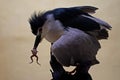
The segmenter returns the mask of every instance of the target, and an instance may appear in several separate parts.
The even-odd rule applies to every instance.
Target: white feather
[[[48,15],[47,17],[47,21],[45,23],[42,28],[42,38],[44,38],[50,42],[53,43],[54,42],[61,37],[61,36],[64,32],[64,28],[61,23],[57,20],[54,20],[53,15]]]

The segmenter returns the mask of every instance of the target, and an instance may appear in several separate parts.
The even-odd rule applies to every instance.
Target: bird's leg
[[[92,78],[88,71],[89,71],[89,70],[91,66],[87,65],[82,66],[84,65],[80,65],[76,67],[76,73],[74,74],[74,78],[78,78],[76,80],[80,79],[83,80],[92,80]]]
[[[52,70],[50,70],[52,74],[53,79],[51,80],[64,80],[64,76],[67,75],[66,72],[61,64],[57,61],[55,57],[52,53],[52,51],[51,49],[50,56],[51,56],[50,63]]]

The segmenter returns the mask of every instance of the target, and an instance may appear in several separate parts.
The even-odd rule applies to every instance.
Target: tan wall
[[[81,5],[90,5],[98,7],[99,9],[95,15],[94,16],[98,17],[106,21],[112,25],[114,30],[110,31],[110,36],[109,40],[105,40],[101,41],[102,49],[99,50],[99,54],[97,56],[101,63],[98,65],[93,66],[90,71],[92,75],[94,80],[119,80],[120,78],[120,33],[119,35],[120,29],[120,4],[120,0],[0,0],[0,80],[50,80],[51,77],[49,69],[50,68],[49,63],[49,48],[50,44],[44,40],[41,44],[38,49],[39,51],[39,60],[41,64],[41,66],[37,65],[36,63],[30,64],[29,63],[30,61],[29,56],[31,55],[31,51],[33,44],[34,40],[34,36],[32,34],[28,23],[28,19],[33,12],[36,11],[42,10],[42,11],[55,8],[58,7],[65,7]]]

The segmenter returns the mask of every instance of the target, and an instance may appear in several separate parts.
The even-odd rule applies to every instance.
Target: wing
[[[101,25],[108,29],[112,28],[111,27],[109,24],[104,21],[101,20],[90,15],[89,13],[95,13],[95,12],[98,8],[90,6],[76,6],[78,7],[63,8],[59,8],[49,11],[45,13],[45,16],[49,14],[54,14],[55,19],[61,21],[61,22],[65,27],[69,27],[67,26],[80,29],[84,31],[88,31],[99,30],[101,29]]]
[[[98,8],[93,6],[78,6],[76,7],[71,7],[73,8],[81,10],[84,12],[89,13],[95,13],[96,10],[98,10]]]
[[[71,27],[79,29],[84,31],[92,35],[96,36],[98,40],[103,39],[107,39],[109,37],[108,30],[107,32],[108,28],[110,31],[112,27],[106,22],[102,20],[97,18],[90,15],[89,13],[94,12],[96,12],[94,11],[98,9],[94,7],[85,6],[82,6],[78,7],[64,8],[60,8],[53,10],[53,12],[55,19],[61,20],[60,21],[63,25],[63,26],[67,27]]]

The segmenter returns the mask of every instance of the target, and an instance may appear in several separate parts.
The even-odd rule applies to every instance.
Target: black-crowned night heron
[[[90,11],[90,13],[95,12],[95,10],[98,8],[87,6],[87,8],[83,6],[84,7],[78,7],[64,8],[60,8],[52,10],[42,14],[38,14],[33,15],[29,22],[30,22],[31,28],[34,35],[35,33],[36,37],[35,43],[32,52],[35,56],[37,52],[37,47],[41,40],[44,38],[50,42],[51,43],[52,43],[51,49],[52,55],[54,55],[57,60],[61,65],[66,66],[79,66],[77,67],[83,66],[87,66],[86,70],[89,70],[89,67],[92,65],[99,63],[99,62],[96,58],[97,51],[99,50],[101,46],[100,45],[98,41],[99,40],[108,38],[108,29],[111,29],[111,26],[107,23],[103,21],[88,14]],[[79,69],[78,67],[77,69]]]

